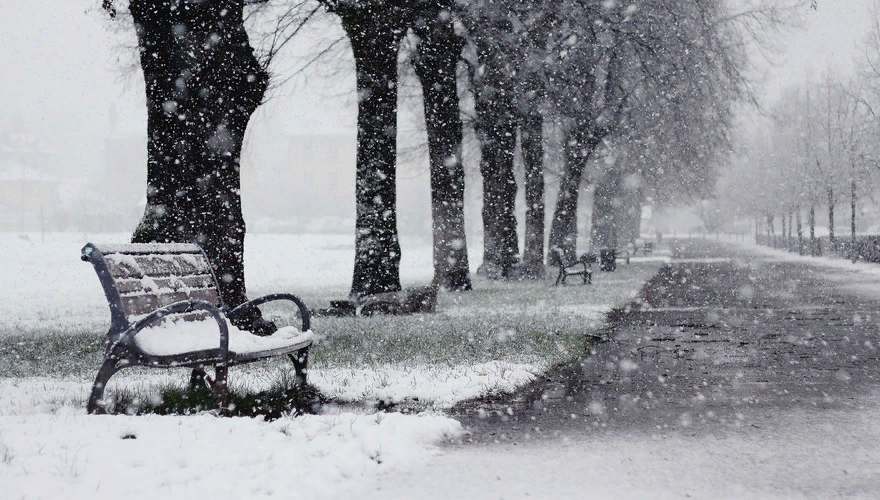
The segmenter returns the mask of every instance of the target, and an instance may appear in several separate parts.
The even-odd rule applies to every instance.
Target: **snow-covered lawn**
[[[355,488],[381,471],[404,470],[424,462],[435,452],[432,443],[461,433],[459,422],[437,415],[365,414],[343,413],[280,419],[270,422],[247,418],[218,418],[207,415],[181,417],[167,416],[87,416],[78,411],[65,409],[55,414],[36,414],[0,417],[0,482],[5,499],[165,498],[172,499],[212,498],[217,499],[266,498],[340,498],[340,492]]]
[[[88,417],[82,409],[100,359],[110,314],[93,269],[77,258],[84,242],[125,242],[125,235],[35,235],[0,234],[0,380],[0,481],[8,498],[82,498],[100,495],[183,498],[202,493],[223,498],[271,496],[336,497],[380,472],[421,463],[434,452],[433,443],[459,435],[460,425],[438,413],[460,401],[482,395],[510,391],[526,383],[552,365],[585,353],[588,335],[602,328],[606,312],[629,301],[662,264],[664,258],[636,259],[613,274],[597,273],[593,286],[552,287],[552,280],[527,283],[499,283],[477,280],[471,293],[440,293],[437,314],[370,318],[315,318],[312,329],[324,339],[311,350],[309,381],[335,403],[320,414],[265,422],[259,419],[220,419],[207,414],[188,416]],[[351,237],[315,235],[252,235],[247,242],[247,276],[250,296],[282,290],[297,293],[313,308],[326,307],[330,299],[346,295],[353,259]],[[125,393],[134,398],[160,398],[162,389],[185,384],[187,371],[134,369],[121,371],[110,382],[107,394]],[[265,390],[285,377],[290,367],[285,359],[234,368],[230,375],[231,389],[245,392]],[[431,277],[431,249],[427,244],[403,240],[403,286],[428,283]],[[410,414],[375,412],[375,401],[403,404]],[[472,263],[478,263],[479,247],[471,248]]]

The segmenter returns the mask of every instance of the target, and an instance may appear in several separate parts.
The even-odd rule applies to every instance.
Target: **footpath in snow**
[[[813,261],[752,248],[696,241],[681,243],[673,261],[647,285],[641,301],[612,322],[607,342],[598,345],[593,356],[548,374],[504,401],[493,400],[457,408],[466,432],[465,445],[454,446],[429,466],[385,477],[370,498],[452,498],[738,498],[875,498],[880,488],[880,319],[880,280],[874,271],[851,270],[848,263]]]

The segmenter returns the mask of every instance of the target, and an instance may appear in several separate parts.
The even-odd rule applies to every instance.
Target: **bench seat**
[[[219,334],[216,322],[207,320],[194,322],[176,321],[167,321],[163,324],[145,328],[136,334],[134,340],[136,346],[147,356],[176,356],[197,351],[216,350],[219,344]],[[286,350],[290,352],[298,350],[312,343],[315,335],[310,331],[302,332],[292,326],[286,326],[269,336],[258,336],[246,331],[241,330],[230,324],[228,328],[229,332],[229,352],[231,361],[240,356],[250,358],[259,357],[262,352],[273,353]]]

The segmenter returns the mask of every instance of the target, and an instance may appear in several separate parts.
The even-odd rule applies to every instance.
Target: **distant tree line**
[[[856,70],[850,74],[830,63],[819,76],[785,88],[772,106],[766,120],[749,133],[744,133],[744,146],[735,157],[735,166],[720,183],[718,209],[728,215],[723,223],[735,218],[751,218],[757,236],[796,241],[796,251],[815,254],[822,249],[816,240],[826,234],[833,249],[841,243],[841,232],[835,225],[841,202],[848,204],[849,238],[855,243],[860,201],[874,196],[880,178],[880,121],[876,112],[880,109],[880,25],[875,14],[872,29],[862,42],[854,63]],[[817,223],[823,230],[817,235]]]

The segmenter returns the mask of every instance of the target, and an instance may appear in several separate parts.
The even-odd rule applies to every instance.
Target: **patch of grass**
[[[315,387],[307,384],[301,388],[285,382],[279,382],[269,389],[257,392],[251,392],[231,389],[228,394],[226,415],[241,417],[263,417],[267,420],[274,420],[288,415],[313,414],[317,413],[321,406],[329,402]],[[209,411],[215,411],[216,407],[211,390],[205,386],[187,387],[169,385],[150,395],[130,390],[117,391],[108,402],[108,412],[116,414],[141,415],[146,414],[173,415],[189,415]]]

